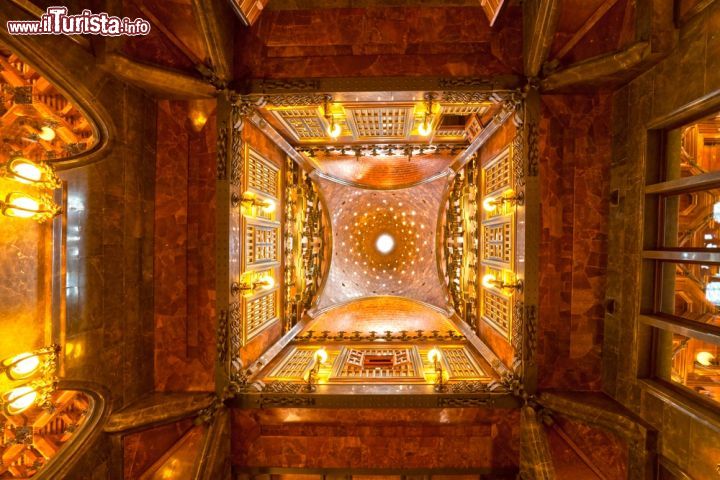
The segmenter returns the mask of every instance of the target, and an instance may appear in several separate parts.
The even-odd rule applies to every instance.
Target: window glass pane
[[[662,349],[662,353],[671,355],[670,361],[671,369],[669,380],[690,390],[710,400],[720,403],[720,347],[691,337],[687,337],[679,334],[673,334],[671,349]]]
[[[667,175],[668,180],[678,178],[697,175],[710,172],[720,171],[720,113],[716,113],[696,122],[672,131],[668,137],[667,152],[669,161]]]
[[[720,248],[720,188],[686,193],[665,197],[664,247],[695,248]]]
[[[718,307],[720,303],[720,265],[710,265],[679,263],[669,263],[662,263],[663,273],[663,296],[659,310],[665,313],[671,314],[697,322],[715,325],[720,327],[720,311]]]

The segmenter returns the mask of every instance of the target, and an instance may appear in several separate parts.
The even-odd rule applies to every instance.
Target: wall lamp
[[[331,111],[330,102],[332,101],[332,97],[326,94],[323,106],[323,110],[324,116],[327,121],[329,125],[328,133],[331,138],[338,138],[341,133],[341,126],[335,122],[335,118]]]
[[[483,276],[481,282],[483,287],[487,288],[510,289],[514,289],[522,292],[523,285],[522,280],[518,280],[514,283],[506,283],[502,281],[497,279],[495,275],[490,273]]]
[[[40,222],[54,218],[61,213],[61,208],[51,201],[48,197],[44,196],[38,198],[28,194],[17,192],[11,192],[6,197],[4,201],[0,200],[0,211],[4,216],[19,218],[32,218]]]
[[[328,356],[327,352],[323,346],[314,352],[313,359],[313,365],[309,372],[308,371],[307,383],[305,387],[305,391],[309,393],[316,391],[317,376],[319,372],[321,366],[325,364],[328,360]]]
[[[266,275],[252,282],[248,283],[243,282],[243,283],[234,282],[231,286],[231,292],[234,296],[242,292],[242,293],[253,292],[259,289],[266,290],[270,290],[275,286],[275,282],[274,278],[269,275]]]
[[[57,379],[56,375],[58,354],[60,350],[59,345],[52,345],[3,360],[0,364],[0,373],[4,374],[11,382],[24,381],[24,383],[17,385],[0,395],[0,406],[7,415],[16,415],[21,413],[34,404],[44,407],[49,406],[50,397],[57,387]]]
[[[30,184],[51,189],[59,188],[61,184],[53,169],[48,165],[43,163],[35,162],[23,157],[15,157],[6,163],[6,168],[4,175],[17,181],[26,184]]]
[[[432,363],[435,370],[436,375],[434,389],[435,392],[445,392],[447,388],[443,381],[442,354],[440,349],[434,346],[428,353],[428,360]]]
[[[522,192],[514,196],[505,196],[495,197],[489,196],[483,200],[483,207],[485,211],[492,212],[497,208],[504,205],[506,203],[510,203],[516,205],[524,205],[524,194]]]
[[[231,200],[233,207],[236,207],[240,204],[248,208],[255,207],[261,208],[266,213],[273,213],[276,209],[276,204],[273,200],[260,198],[246,192],[241,198],[236,194],[232,194]]]
[[[423,120],[418,127],[418,131],[421,136],[429,136],[432,131],[433,107],[433,102],[435,97],[433,93],[425,94],[426,109]]]

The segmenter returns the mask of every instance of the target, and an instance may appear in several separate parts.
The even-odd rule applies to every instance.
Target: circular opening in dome
[[[387,254],[391,252],[394,248],[395,244],[395,240],[391,235],[387,234],[381,234],[377,239],[375,245],[377,250],[382,254]]]

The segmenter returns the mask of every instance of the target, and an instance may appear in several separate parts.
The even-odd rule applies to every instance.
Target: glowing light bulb
[[[337,138],[340,136],[341,132],[341,126],[333,121],[333,122],[330,129],[329,130],[329,134],[331,138]]]
[[[38,135],[39,138],[45,141],[51,141],[55,139],[56,135],[55,131],[51,128],[47,126],[41,127],[41,131]]]
[[[387,254],[391,252],[394,248],[395,242],[392,236],[388,234],[384,233],[379,236],[376,241],[376,249],[382,254]]]
[[[38,201],[27,195],[19,194],[12,198],[11,202],[7,202],[8,204],[5,214],[9,216],[20,218],[29,218],[34,216],[40,209],[40,205]]]
[[[17,158],[11,161],[10,168],[16,179],[22,183],[28,183],[41,181],[42,175],[42,170],[33,162],[24,158]]]
[[[497,207],[496,199],[493,197],[488,197],[483,200],[483,209],[489,212],[490,212],[494,211]]]
[[[482,277],[482,281],[481,282],[484,288],[492,288],[496,286],[495,283],[497,281],[495,275],[491,274],[487,274]]]
[[[275,281],[273,277],[272,277],[268,275],[266,276],[265,276],[258,282],[263,290],[268,290],[272,289],[275,285]]]
[[[323,348],[319,348],[319,349],[315,351],[314,356],[315,361],[320,365],[321,365],[325,364],[328,358],[328,356],[327,351]]]
[[[7,361],[7,364],[12,366],[8,370],[8,376],[12,379],[16,380],[26,378],[32,375],[38,368],[40,364],[40,360],[37,356],[30,353],[24,353],[14,357]]]
[[[262,207],[263,211],[267,213],[271,213],[275,211],[276,209],[276,203],[272,200],[265,200],[263,205]]]
[[[428,353],[428,359],[431,363],[435,363],[436,361],[440,361],[441,357],[441,353],[439,349],[437,348],[432,348]]]
[[[27,386],[23,386],[13,389],[7,396],[7,410],[9,414],[14,415],[21,413],[28,408],[34,403],[38,393],[32,388]]]
[[[696,356],[696,361],[701,365],[706,366],[710,366],[715,358],[715,357],[712,353],[705,351],[700,351]]]
[[[420,125],[419,124],[418,131],[421,136],[429,136],[432,130],[432,126],[429,120],[425,119]]]
[[[705,295],[707,300],[715,305],[720,305],[720,282],[716,281],[712,281],[707,284],[705,291]]]

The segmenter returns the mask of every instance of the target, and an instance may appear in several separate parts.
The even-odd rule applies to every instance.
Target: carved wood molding
[[[523,3],[524,33],[524,67],[526,76],[535,78],[539,74],[542,66],[548,56],[554,38],[560,11],[560,0],[528,0]]]

